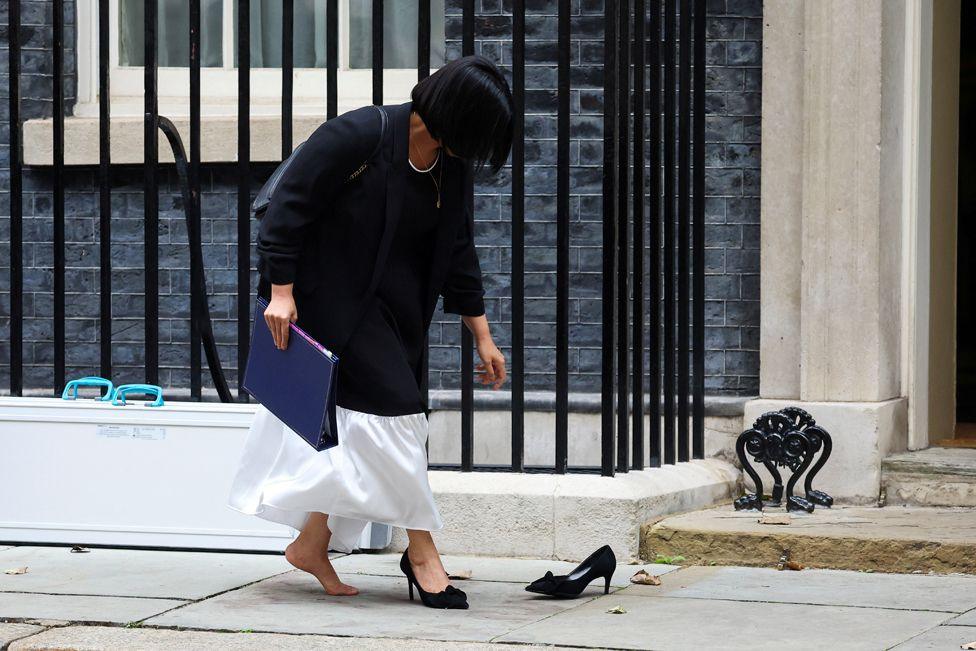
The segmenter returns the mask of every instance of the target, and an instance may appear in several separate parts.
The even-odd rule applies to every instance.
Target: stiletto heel
[[[605,578],[605,594],[609,593],[611,579],[616,567],[616,560],[612,550],[608,545],[597,550],[567,575],[554,576],[550,571],[543,577],[526,586],[525,590],[533,593],[566,598],[579,596],[587,586],[595,579],[601,577]]]
[[[426,607],[444,609],[468,609],[466,594],[462,591],[450,585],[443,591],[436,593],[427,592],[420,585],[416,578],[409,560],[407,551],[405,550],[400,561],[400,568],[406,577],[408,582],[410,601],[414,599],[414,586],[419,593],[421,601]]]

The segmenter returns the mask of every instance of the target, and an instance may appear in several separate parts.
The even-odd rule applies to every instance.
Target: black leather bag
[[[280,164],[258,192],[251,208],[255,218],[260,219],[267,210],[275,190],[292,162],[305,143],[303,142],[296,147],[289,156]],[[373,105],[375,109],[379,111],[381,119],[381,132],[377,143],[370,155],[344,182],[350,182],[361,174],[367,167],[368,163],[379,151],[383,143],[388,121],[388,114],[382,106]]]

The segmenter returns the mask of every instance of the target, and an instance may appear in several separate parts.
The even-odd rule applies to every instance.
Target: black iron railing
[[[601,466],[604,476],[704,456],[704,242],[705,0],[627,0],[605,0],[604,88]],[[553,464],[544,471],[563,473],[569,469],[570,111],[571,1],[558,0],[556,222],[555,435]],[[524,293],[524,207],[525,1],[512,0],[512,87],[517,113],[511,164],[512,278],[511,369],[512,471],[525,471]],[[145,0],[144,107],[145,380],[158,383],[158,130],[167,124],[159,115],[157,77],[157,1]],[[20,0],[9,0],[10,275],[10,393],[23,395],[23,179],[20,97]],[[243,1],[238,8],[237,313],[238,378],[242,378],[248,350],[252,294],[250,274],[250,5]],[[54,393],[65,385],[64,128],[64,2],[53,0],[53,73]],[[103,376],[112,372],[111,301],[111,185],[109,81],[109,0],[98,0],[99,106],[100,365]],[[189,0],[189,159],[186,164],[188,241],[199,247],[201,162],[200,0]],[[216,356],[207,312],[201,256],[191,255],[191,397],[199,400],[203,393],[201,347]],[[464,470],[499,469],[474,466],[474,401],[471,335],[461,325],[461,453],[458,467]],[[282,158],[293,150],[293,0],[283,0],[281,118]],[[338,0],[326,0],[326,118],[337,115]],[[372,102],[383,103],[383,0],[372,0]],[[429,0],[419,0],[417,79],[430,74],[431,20]],[[462,1],[462,54],[473,54],[476,39],[474,0]],[[473,212],[473,178],[469,173],[465,194]],[[218,388],[222,382],[215,358],[208,363]],[[645,255],[649,281],[645,288]],[[239,386],[237,399],[247,399]]]

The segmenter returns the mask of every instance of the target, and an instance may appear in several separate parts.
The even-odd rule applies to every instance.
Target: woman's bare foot
[[[327,524],[328,515],[313,512],[298,537],[285,550],[285,559],[295,567],[316,576],[328,595],[337,596],[351,596],[359,593],[358,589],[341,581],[328,558],[328,545],[332,535]]]
[[[314,575],[320,582],[327,594],[334,596],[351,596],[359,593],[358,589],[341,581],[329,560],[327,552],[322,552],[306,549],[298,545],[298,539],[289,545],[285,551],[285,559],[296,568]]]

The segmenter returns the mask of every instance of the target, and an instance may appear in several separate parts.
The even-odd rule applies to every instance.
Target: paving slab
[[[628,595],[765,602],[850,606],[962,613],[976,607],[976,576],[960,576],[886,574],[831,570],[778,571],[773,569],[724,567],[690,567],[664,577],[661,587],[634,585],[625,590]]]
[[[315,635],[299,635],[256,633],[228,633],[197,631],[182,631],[146,628],[123,628],[73,626],[50,630],[19,641],[10,646],[9,651],[103,651],[107,649],[124,649],[129,651],[211,651],[218,649],[225,651],[307,651],[311,649],[335,649],[424,651],[428,649],[440,649],[454,651],[486,651],[505,648],[511,650],[510,645],[422,640],[396,640],[380,638],[356,638]],[[523,649],[541,649],[537,646],[528,646]],[[545,647],[550,649],[563,647]]]
[[[20,575],[0,575],[0,591],[34,592],[52,594],[73,594],[184,599],[197,599],[293,569],[281,555],[162,551],[92,548],[86,553],[72,553],[68,547],[37,547],[23,546],[4,552],[0,557],[1,569],[28,566],[28,573]]]
[[[759,524],[760,514],[755,512],[737,512],[728,506],[669,517],[641,527],[641,557],[654,558],[656,554],[683,555],[690,563],[774,567],[784,549],[791,549],[792,557],[808,567],[909,573],[919,571],[976,573],[976,508],[874,507],[851,507],[819,508],[812,514],[792,515],[790,525]]]
[[[940,626],[931,629],[895,647],[896,651],[911,651],[959,649],[963,645],[976,641],[976,627],[956,626]]]
[[[578,563],[550,560],[524,559],[510,559],[493,557],[445,555],[441,558],[448,573],[470,570],[472,580],[514,583],[525,585],[551,571],[556,575],[568,573],[576,567]],[[356,574],[403,577],[399,567],[400,554],[379,554],[365,553],[346,556],[333,562],[338,571]],[[680,566],[661,564],[649,564],[637,565],[619,564],[611,580],[611,586],[623,587],[630,585],[629,578],[641,568],[654,575],[661,575],[678,570]],[[602,580],[593,581],[589,589],[595,593],[602,590]],[[464,583],[459,581],[457,585],[463,588]]]
[[[296,572],[281,575],[180,608],[148,620],[147,625],[238,631],[243,630],[379,637],[394,637],[470,641],[489,641],[514,629],[571,608],[581,602],[543,598],[525,592],[518,586],[506,583],[485,581],[465,581],[463,586],[471,606],[470,610],[440,610],[423,607],[419,601],[409,602],[405,578],[340,573],[341,578],[362,590],[356,597],[334,597],[326,595],[312,576]]]
[[[968,626],[972,626],[976,627],[976,609],[962,614],[948,622],[951,625]]]
[[[29,618],[66,620],[88,622],[126,623],[146,618],[187,602],[178,600],[97,596],[59,595],[27,593],[9,593],[0,593],[0,617],[11,619],[25,619]]]
[[[42,631],[44,627],[27,624],[4,623],[0,623],[0,648],[6,648],[6,645],[16,640]]]
[[[942,622],[947,617],[943,613],[843,607],[725,601],[637,596],[628,594],[629,588],[619,593],[598,598],[571,610],[531,624],[496,639],[503,642],[545,643],[665,651],[691,649],[751,650],[826,649],[833,651],[885,649],[907,640]],[[615,606],[623,607],[625,614],[611,614],[606,611]]]

